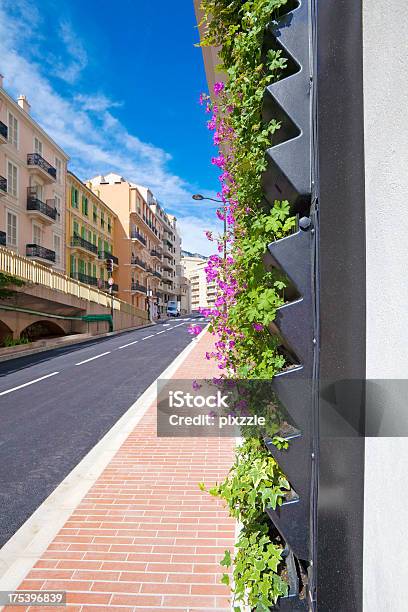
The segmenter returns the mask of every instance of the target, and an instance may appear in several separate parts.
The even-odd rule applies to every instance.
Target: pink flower
[[[263,324],[259,323],[253,323],[253,328],[257,331],[262,331],[264,328]]]
[[[201,385],[196,381],[198,380],[193,380],[192,383],[192,388],[195,390],[197,390],[201,388],[203,386]]]
[[[192,335],[198,335],[200,334],[202,330],[200,326],[198,325],[190,325],[190,327],[188,329],[188,333],[190,333]]]
[[[219,95],[219,94],[224,88],[224,83],[221,81],[214,83],[214,93],[215,95]]]

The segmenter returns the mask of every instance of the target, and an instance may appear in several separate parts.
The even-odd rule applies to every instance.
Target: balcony
[[[48,265],[55,263],[56,255],[55,251],[51,250],[39,245],[35,244],[26,244],[26,256],[31,259],[38,261],[41,263]]]
[[[56,181],[56,169],[43,158],[40,154],[36,153],[32,153],[27,155],[27,166],[29,170],[32,174],[36,174],[48,182],[52,183]]]
[[[134,292],[138,292],[142,293],[147,294],[147,288],[139,283],[140,282],[136,281],[131,283],[131,291]]]
[[[153,275],[156,277],[160,279],[162,278],[162,274],[160,272],[156,271],[155,272],[154,270]]]
[[[98,286],[99,282],[99,279],[81,272],[71,272],[70,276],[74,279],[86,284],[94,286]]]
[[[144,270],[146,270],[146,263],[136,256],[132,256],[131,259],[131,265],[137,266],[143,269]]]
[[[99,259],[107,260],[108,259],[112,259],[114,265],[118,265],[119,262],[117,257],[113,255],[113,254],[106,251],[99,251],[98,255]]]
[[[100,281],[100,285],[97,285],[104,291],[110,293],[110,289],[112,286],[112,292],[118,292],[118,284],[114,283],[113,285],[108,285],[110,284],[106,281]]]
[[[8,128],[4,123],[0,121],[0,144],[6,144],[8,141]]]
[[[7,195],[7,179],[1,176],[0,177],[0,197],[3,196]]]
[[[55,199],[47,200],[46,204],[37,197],[37,191],[35,187],[28,187],[27,194],[27,213],[32,217],[36,218],[41,221],[47,223],[52,223],[56,221],[57,215],[57,210],[55,207]]]
[[[0,231],[0,246],[6,246],[7,243],[6,238],[6,232],[2,231]]]
[[[80,250],[84,251],[88,253],[90,252],[96,255],[98,252],[97,246],[93,244],[87,240],[83,238],[78,235],[74,235],[71,239],[71,247]]]
[[[158,251],[156,249],[152,249],[150,252],[150,254],[152,257],[156,257],[157,259],[162,260],[162,254]]]
[[[144,237],[136,230],[132,230],[131,233],[131,239],[137,240],[145,246],[146,246],[146,241]]]

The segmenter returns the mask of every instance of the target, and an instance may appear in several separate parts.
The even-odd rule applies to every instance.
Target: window
[[[111,219],[112,218],[108,217],[108,222],[107,220],[108,226],[108,232],[111,233],[112,226],[111,225]]]
[[[78,208],[78,191],[73,185],[71,188],[71,204],[73,208]]]
[[[71,255],[70,258],[70,269],[71,275],[75,274],[76,272],[76,260],[74,255]]]
[[[55,161],[56,177],[58,183],[61,184],[62,182],[62,162],[59,158],[55,157]]]
[[[16,165],[9,161],[8,162],[7,166],[8,172],[8,180],[7,185],[8,189],[8,193],[14,197],[18,197],[18,169]]]
[[[60,221],[61,219],[61,199],[59,195],[55,194],[54,193],[54,197],[55,207],[57,211],[57,220]]]
[[[101,211],[101,215],[100,219],[101,227],[104,228],[105,224],[104,213],[105,212]]]
[[[41,157],[43,154],[43,146],[41,141],[36,137],[34,137],[34,152],[40,155]]]
[[[18,122],[16,118],[9,111],[8,120],[8,136],[9,142],[17,148],[18,148]]]
[[[8,246],[17,247],[17,215],[7,210],[7,229],[6,242]]]
[[[33,243],[40,246],[41,244],[42,246],[42,229],[39,225],[33,224]]]
[[[81,235],[82,239],[86,240],[86,229],[83,225],[81,229]]]
[[[82,213],[86,216],[88,216],[88,201],[87,197],[83,195],[82,198]]]
[[[78,236],[79,234],[79,228],[78,223],[75,219],[73,222],[73,234],[74,236]]]
[[[54,243],[55,259],[55,264],[59,264],[61,260],[61,237],[58,235],[54,234],[53,245]]]
[[[97,215],[97,209],[96,205],[93,205],[93,222],[96,223],[97,221],[98,216]]]

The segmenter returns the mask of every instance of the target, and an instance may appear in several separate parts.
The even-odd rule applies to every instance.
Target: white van
[[[170,317],[179,317],[180,315],[179,309],[176,301],[169,301],[167,305],[167,316]]]

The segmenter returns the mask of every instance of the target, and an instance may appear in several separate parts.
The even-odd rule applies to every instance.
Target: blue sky
[[[4,87],[12,95],[25,94],[32,106],[31,113],[71,157],[70,168],[83,179],[112,171],[121,173],[127,179],[149,186],[170,211],[177,215],[182,232],[184,249],[208,254],[212,248],[203,235],[204,229],[217,230],[213,206],[209,203],[193,203],[191,194],[198,191],[213,197],[218,188],[217,173],[209,162],[215,153],[206,124],[207,117],[198,103],[199,93],[207,88],[201,50],[193,46],[198,37],[192,0],[167,1],[127,0],[43,0],[35,3],[28,0],[0,0],[0,72],[5,76]]]

